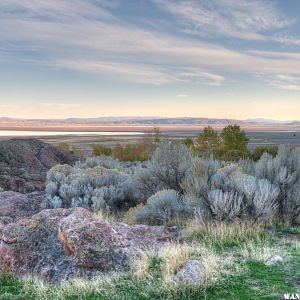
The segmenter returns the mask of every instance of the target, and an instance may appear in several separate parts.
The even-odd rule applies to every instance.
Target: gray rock
[[[277,264],[278,262],[282,262],[283,260],[283,258],[281,256],[277,255],[276,255],[272,257],[265,262],[265,265],[269,266]]]
[[[178,283],[192,285],[197,285],[202,284],[205,280],[205,267],[203,263],[201,261],[197,260],[189,260],[183,265],[175,275],[174,277],[174,281]]]

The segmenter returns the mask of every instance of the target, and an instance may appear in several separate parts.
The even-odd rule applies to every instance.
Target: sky
[[[104,116],[158,116],[173,117],[180,116],[245,119],[250,118],[268,118],[282,120],[300,120],[300,0],[294,0],[85,0],[0,0],[0,117],[37,118],[93,117]]]

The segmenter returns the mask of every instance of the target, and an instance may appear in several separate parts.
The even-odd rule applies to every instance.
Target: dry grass
[[[276,255],[278,255],[282,257],[286,257],[287,255],[286,251],[281,247],[277,246],[271,246],[262,244],[258,244],[251,242],[249,242],[242,246],[238,254],[246,260],[251,260],[260,262],[264,262],[272,257]]]
[[[192,222],[187,223],[186,227],[183,229],[182,234],[183,238],[190,240],[194,240],[193,239],[201,241],[208,245],[221,246],[232,246],[249,241],[259,242],[265,239],[267,235],[266,230],[264,226],[253,222],[237,221],[232,223],[218,222],[209,222],[205,223],[197,220],[193,220]]]
[[[105,221],[110,222],[117,222],[118,220],[117,216],[113,214],[111,214],[100,210],[94,213],[94,214],[98,217]]]
[[[111,294],[115,287],[115,282],[120,278],[122,274],[109,274],[97,277],[96,277],[91,280],[77,279],[71,280],[62,284],[58,286],[51,286],[42,282],[41,280],[37,279],[28,278],[24,280],[24,291],[32,292],[34,287],[34,294],[36,299],[43,300],[53,299],[58,300],[65,300],[67,294],[70,298],[72,295],[78,299],[85,299],[86,294],[101,294],[105,295],[108,290]]]
[[[134,219],[134,217],[135,213],[141,209],[141,208],[145,206],[143,203],[142,203],[138,204],[138,205],[131,208],[125,213],[122,219],[122,223],[123,222],[127,224],[131,225],[136,223]]]
[[[156,255],[154,251],[141,251],[137,254],[139,255],[133,259],[132,258],[131,265],[131,270],[133,277],[139,280],[142,279],[147,278],[145,277],[149,276],[149,270],[151,262],[151,258],[155,256]]]
[[[243,269],[238,265],[233,254],[229,252],[225,255],[218,253],[213,249],[205,245],[197,243],[182,243],[184,244],[176,243],[169,243],[156,252],[141,252],[139,258],[139,259],[133,261],[131,266],[134,278],[140,279],[144,279],[152,276],[150,270],[151,262],[154,258],[160,262],[161,284],[167,288],[176,284],[173,279],[178,270],[190,259],[201,260],[205,268],[205,286],[209,286],[217,282],[222,280],[223,275],[231,275],[240,273]]]
[[[191,256],[199,251],[196,245],[192,245],[175,243],[170,243],[164,247],[159,251],[158,256],[162,262],[162,277],[165,282],[171,282],[174,275],[182,265],[188,261]]]

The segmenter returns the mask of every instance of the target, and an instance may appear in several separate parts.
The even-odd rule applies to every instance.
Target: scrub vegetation
[[[139,145],[123,148],[122,160],[119,148],[94,147],[94,156],[78,162],[74,166],[57,165],[48,172],[46,190],[47,196],[42,204],[44,209],[83,207],[108,220],[116,220],[131,224],[163,225],[176,227],[179,237],[157,250],[143,251],[131,261],[130,271],[109,273],[89,281],[75,280],[52,286],[31,278],[19,279],[5,277],[0,280],[0,299],[250,299],[278,299],[285,293],[295,293],[299,290],[300,274],[300,241],[299,237],[300,207],[300,148],[286,146],[258,148],[251,153],[247,149],[248,138],[238,125],[228,125],[220,135],[211,128],[206,128],[195,140],[173,141],[163,139],[158,130],[155,140],[147,143],[147,147]],[[204,280],[198,284],[178,283],[175,279],[177,272],[190,260],[200,260],[205,268]],[[268,263],[271,257],[280,257],[279,261],[273,264]],[[131,154],[124,160],[125,152]],[[146,147],[148,152],[144,155]]]

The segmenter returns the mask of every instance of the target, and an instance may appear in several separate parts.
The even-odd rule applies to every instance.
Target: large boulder
[[[10,191],[8,192],[0,192],[0,226],[6,224],[17,221],[24,218],[29,217],[37,213],[41,210],[40,206],[42,201],[45,196],[45,192],[35,192],[26,194],[22,194],[17,192]]]
[[[151,249],[160,247],[171,238],[176,236],[176,231],[161,226],[131,225],[114,222],[108,222],[96,216],[84,208],[73,208],[71,209],[56,209],[44,210],[30,218],[20,220],[15,223],[11,223],[0,229],[0,273],[18,276],[33,275],[53,284],[73,278],[90,278],[101,273],[118,269],[127,270],[131,258],[139,253],[140,249]]]
[[[10,139],[12,140],[0,141],[0,188],[7,190],[11,190],[19,192],[30,192],[43,189],[45,185],[46,173],[52,167],[57,164],[73,164],[76,159],[70,154],[64,152],[53,146],[36,139]]]

